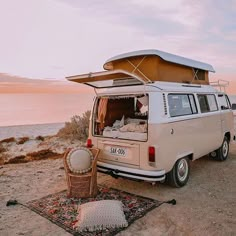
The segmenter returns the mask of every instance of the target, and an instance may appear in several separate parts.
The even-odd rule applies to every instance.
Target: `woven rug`
[[[126,219],[129,225],[133,223],[136,220],[143,216],[149,211],[162,204],[160,202],[153,199],[147,198],[129,193],[122,191],[116,189],[99,186],[99,192],[96,198],[77,199],[75,198],[67,198],[65,190],[61,192],[49,195],[40,199],[34,200],[27,203],[27,207],[56,224],[64,229],[68,232],[74,235],[86,235],[84,236],[98,235],[103,236],[114,235],[121,231],[127,228],[105,229],[101,231],[91,232],[86,232],[80,233],[75,230],[73,226],[76,222],[77,212],[78,206],[87,202],[103,200],[117,200],[121,201],[124,205],[124,211]]]

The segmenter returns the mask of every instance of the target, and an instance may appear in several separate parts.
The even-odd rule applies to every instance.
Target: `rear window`
[[[94,113],[93,122],[93,135],[105,137],[110,138],[134,140],[147,141],[148,121],[149,103],[149,99],[147,94],[137,94],[139,95],[119,96],[109,96],[99,97],[96,102]]]
[[[171,117],[181,116],[188,115],[196,114],[197,113],[197,109],[194,96],[191,94],[168,94],[169,113]]]

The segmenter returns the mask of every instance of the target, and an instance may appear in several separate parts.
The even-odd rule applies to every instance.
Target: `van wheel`
[[[220,161],[224,161],[228,158],[229,148],[229,142],[227,137],[225,136],[222,144],[220,148],[210,153],[210,157],[216,160]]]
[[[170,172],[166,174],[166,182],[170,185],[174,187],[180,187],[184,186],[188,182],[190,171],[189,159],[186,157],[184,158],[180,158],[182,159],[177,160],[174,166]]]

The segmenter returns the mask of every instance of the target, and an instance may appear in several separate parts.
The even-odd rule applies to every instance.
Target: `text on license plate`
[[[110,147],[110,154],[120,156],[125,156],[126,154],[126,149],[125,148],[115,147]]]

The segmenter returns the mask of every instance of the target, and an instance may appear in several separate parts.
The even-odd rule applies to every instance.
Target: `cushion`
[[[66,159],[67,161],[68,166],[71,172],[72,171],[74,173],[85,173],[89,171],[92,167],[92,163],[93,155],[89,149],[81,147],[73,149],[68,153],[68,154]]]
[[[100,200],[102,201],[98,201],[86,203],[79,206],[78,210],[79,214],[77,218],[78,221],[75,225],[78,231],[82,232],[83,231],[91,231],[102,230],[105,228],[114,228],[127,227],[128,225],[123,210],[123,205],[121,201],[115,200]]]

